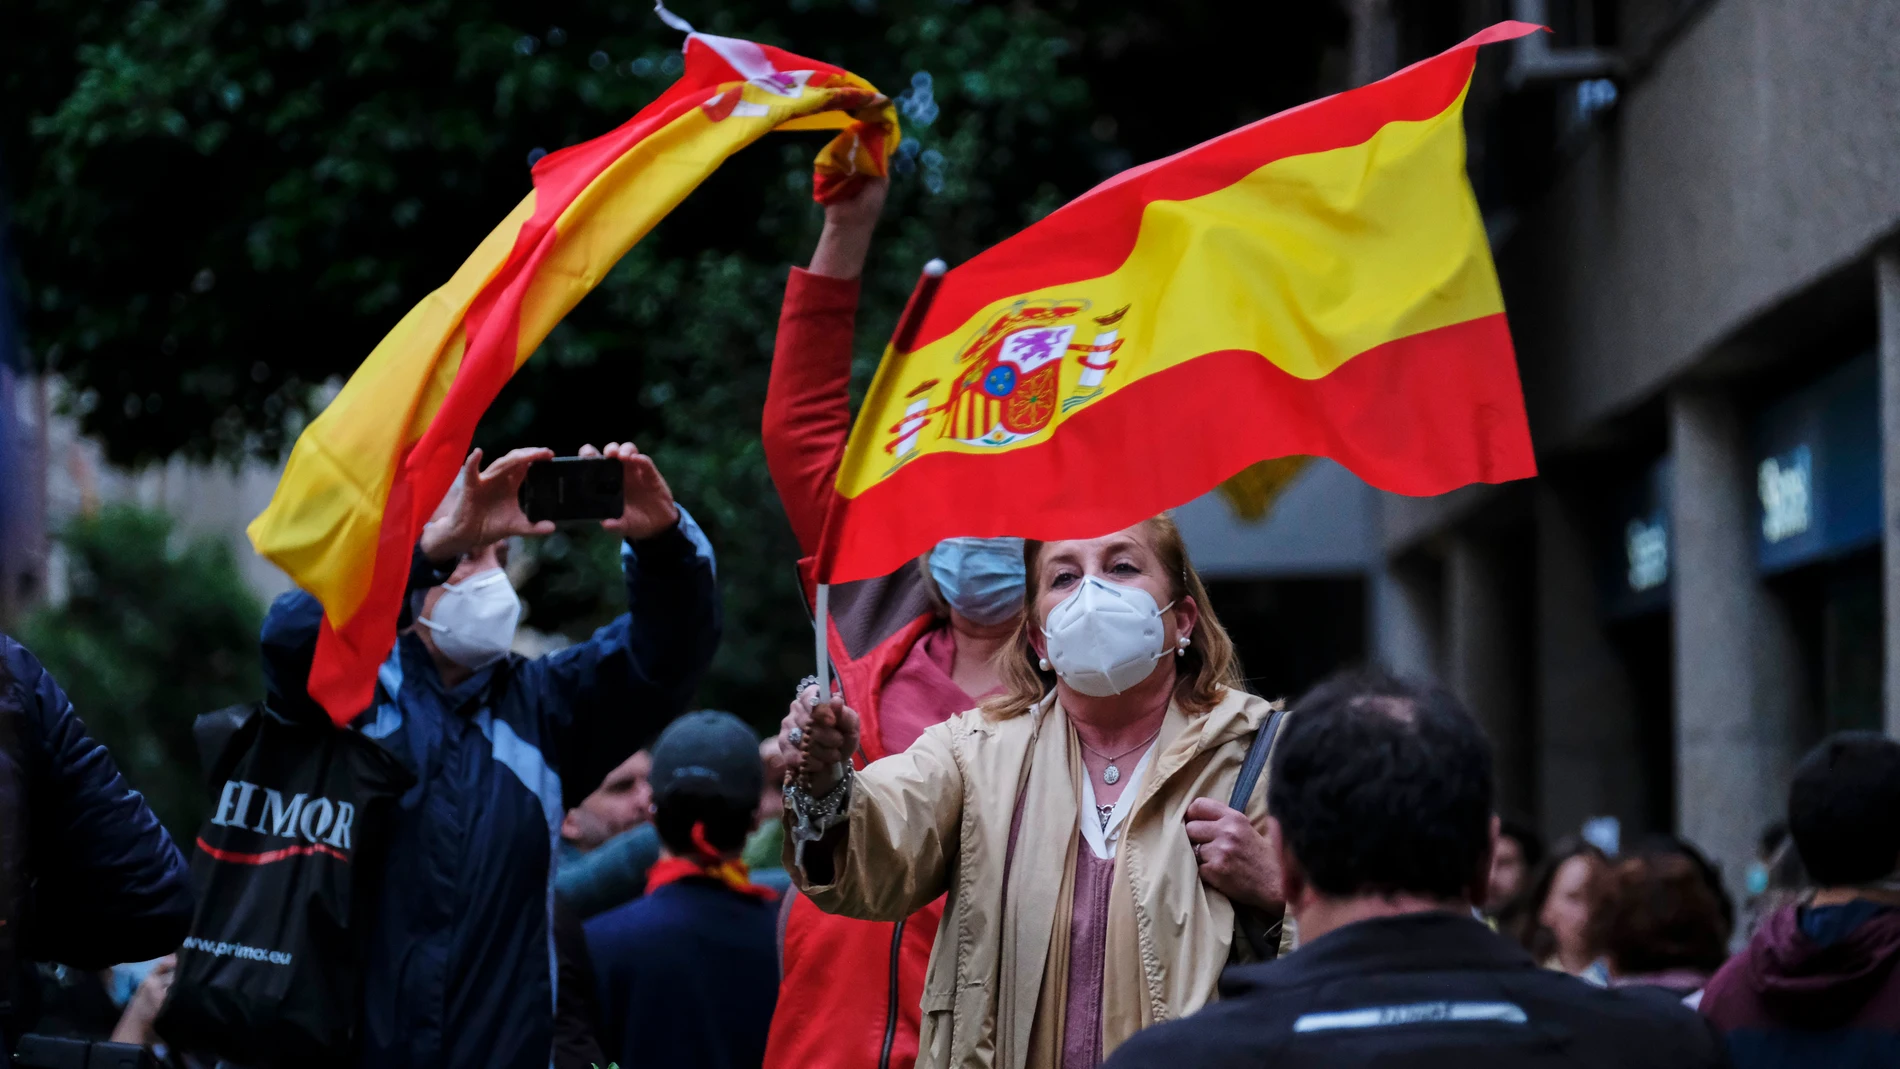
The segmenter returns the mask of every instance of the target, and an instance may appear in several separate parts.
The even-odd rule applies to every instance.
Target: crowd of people
[[[1688,841],[1657,834],[1611,853],[1578,837],[1546,845],[1531,826],[1498,815],[1491,746],[1472,716],[1442,688],[1361,670],[1338,675],[1288,704],[1253,694],[1179,532],[1166,515],[1078,541],[950,538],[895,574],[834,590],[826,622],[837,687],[787,680],[789,707],[767,738],[732,713],[689,709],[721,630],[714,549],[646,454],[619,442],[581,452],[622,464],[625,507],[602,525],[619,537],[629,610],[582,642],[534,659],[511,652],[521,605],[506,573],[510,540],[544,534],[516,501],[523,473],[549,450],[518,449],[485,466],[478,450],[415,546],[397,641],[353,730],[381,745],[413,778],[396,807],[366,939],[354,1063],[366,1067],[694,1066],[852,1069],[1371,1065],[1854,1067],[1900,1063],[1900,743],[1855,732],[1828,737],[1795,770],[1783,829],[1764,841],[1762,884],[1740,918],[1717,868]],[[28,650],[0,638],[0,1042],[59,1031],[146,1048],[173,1065],[217,1065],[216,1052],[168,1049],[161,1018],[195,895],[183,855]],[[764,419],[764,453],[800,545],[812,554],[850,422],[848,388],[859,276],[885,193],[876,182],[832,207],[810,267],[791,272]],[[305,688],[323,609],[295,592],[273,604],[261,634],[269,711],[288,718],[323,718]]]

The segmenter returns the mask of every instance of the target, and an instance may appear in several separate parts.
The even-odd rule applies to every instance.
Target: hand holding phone
[[[601,527],[630,541],[639,541],[660,533],[678,523],[680,514],[669,487],[650,457],[643,455],[634,443],[608,443],[603,452],[587,444],[578,451],[581,458],[601,458],[618,462],[622,470],[622,492],[619,512],[614,517],[601,519]]]
[[[619,519],[624,510],[624,468],[617,458],[582,455],[539,460],[529,465],[518,492],[519,507],[529,522]]]
[[[555,529],[553,522],[533,522],[525,516],[518,501],[520,488],[531,465],[553,457],[552,451],[544,448],[514,449],[483,470],[483,450],[473,449],[465,462],[460,482],[438,509],[437,515],[424,525],[420,541],[423,552],[431,561],[448,562],[481,546],[515,536],[552,534]]]

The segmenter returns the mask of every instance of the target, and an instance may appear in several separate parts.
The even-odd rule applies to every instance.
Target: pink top
[[[930,630],[915,643],[897,668],[885,682],[879,702],[879,738],[887,754],[903,752],[929,727],[974,707],[978,699],[967,694],[952,678],[956,648],[954,633],[947,625]]]
[[[1074,885],[1067,994],[1062,1044],[1061,1069],[1094,1069],[1102,1060],[1102,1011],[1104,988],[1105,947],[1115,859],[1099,857],[1084,844],[1076,850],[1077,862]]]

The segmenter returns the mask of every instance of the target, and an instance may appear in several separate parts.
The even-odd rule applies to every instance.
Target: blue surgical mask
[[[952,610],[978,626],[992,626],[1008,621],[1023,610],[1025,591],[1025,570],[1023,558],[1023,540],[1019,538],[960,538],[943,539],[930,553],[928,563],[931,575]]]

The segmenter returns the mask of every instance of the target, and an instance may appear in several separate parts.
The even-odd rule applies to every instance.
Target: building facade
[[[1354,0],[1353,78],[1363,82],[1437,51],[1502,16],[1546,21],[1556,33],[1483,59],[1467,112],[1472,172],[1493,238],[1541,472],[1537,479],[1417,500],[1369,491],[1344,509],[1364,516],[1366,556],[1362,579],[1368,659],[1443,680],[1481,716],[1499,749],[1501,802],[1558,835],[1594,817],[1616,816],[1624,832],[1678,831],[1717,860],[1736,894],[1760,833],[1782,813],[1791,765],[1826,731],[1852,727],[1900,733],[1900,630],[1885,623],[1900,611],[1900,76],[1900,5],[1887,0],[1616,0],[1457,2]],[[1288,545],[1310,538],[1312,518],[1286,517]]]

